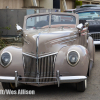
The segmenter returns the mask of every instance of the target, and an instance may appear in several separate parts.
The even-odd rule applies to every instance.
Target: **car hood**
[[[44,29],[40,30],[26,31],[24,33],[24,39],[23,52],[26,53],[36,56],[37,53],[36,52],[38,47],[38,55],[41,56],[48,54],[55,53],[59,51],[62,47],[71,45],[73,40],[75,40],[77,36],[77,29]],[[37,38],[37,37],[39,37],[38,41]]]
[[[87,21],[89,24],[89,29],[88,27],[89,31],[90,32],[100,32],[100,21],[98,20],[95,20],[91,21]]]

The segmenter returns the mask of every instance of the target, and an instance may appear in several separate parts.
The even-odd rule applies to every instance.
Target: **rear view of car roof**
[[[86,4],[84,5],[83,5],[79,8],[90,7],[100,7],[100,5],[92,4]]]
[[[81,11],[85,12],[83,11],[88,11],[91,10],[89,11],[96,10],[100,10],[100,7],[84,7],[82,8],[78,8],[76,9],[76,13]]]

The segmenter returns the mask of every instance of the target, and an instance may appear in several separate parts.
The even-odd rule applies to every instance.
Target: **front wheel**
[[[13,83],[7,83],[3,82],[1,83],[4,90],[7,89],[16,90],[15,84]]]
[[[77,91],[82,92],[84,92],[87,87],[87,80],[80,82],[76,84]]]

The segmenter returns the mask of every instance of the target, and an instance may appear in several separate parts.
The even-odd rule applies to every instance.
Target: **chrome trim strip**
[[[26,52],[26,54],[27,54],[31,55],[36,56],[36,54]],[[23,51],[23,53],[24,53],[24,52]]]
[[[50,11],[49,16],[49,29],[51,26],[51,19],[52,13]]]
[[[72,39],[74,40],[71,40],[59,43],[62,44],[72,42],[76,40],[77,39]]]
[[[73,35],[71,36],[67,37],[69,36],[66,37],[62,37],[58,39],[53,40],[46,43],[47,44],[48,43],[52,43],[50,44],[60,42],[67,40],[65,41],[69,41],[75,38],[77,38],[77,35]]]
[[[51,56],[59,53],[57,52],[55,53],[54,53],[47,55],[42,56],[38,57],[39,59],[45,57]]]
[[[59,53],[57,52],[55,53],[54,53],[42,56],[38,57],[38,59],[49,56],[51,56]],[[25,53],[21,53],[23,54],[30,57],[35,58],[37,58],[35,56]]]
[[[22,55],[23,66],[24,70],[25,68],[24,56]]]
[[[39,54],[40,57],[46,55],[52,54],[52,52],[48,52],[48,53]]]
[[[89,34],[100,33],[100,32],[89,32],[91,33],[87,33]]]
[[[36,58],[36,57],[26,53],[21,53],[24,55],[34,58]]]
[[[44,84],[49,83],[57,83],[57,81],[50,81],[52,82],[38,82],[38,84],[43,84],[44,83]],[[18,82],[20,83],[24,83],[25,85],[25,83],[30,84],[37,84],[37,82]],[[39,86],[40,85],[38,85],[38,86]]]
[[[38,54],[39,42],[39,36],[37,36],[36,43],[36,60],[37,72],[37,79],[36,80],[38,84],[39,80],[38,77],[39,79],[39,70],[38,66],[39,68],[38,64],[39,60],[38,62]]]
[[[59,76],[60,78],[60,73],[58,69],[56,72],[57,81],[58,83],[58,87],[60,87],[60,80]]]
[[[29,77],[19,77],[20,80],[20,78],[23,79],[25,78],[26,80],[26,78],[31,79],[35,79],[37,78]],[[39,79],[51,78],[55,78],[54,79],[58,77],[40,77]]]

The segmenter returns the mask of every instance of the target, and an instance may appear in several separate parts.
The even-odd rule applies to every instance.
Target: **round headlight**
[[[3,67],[7,67],[11,62],[12,60],[12,56],[10,52],[5,52],[1,54],[1,64]]]
[[[79,61],[80,57],[79,53],[76,51],[70,51],[67,56],[67,60],[68,62],[71,66],[75,66]]]

